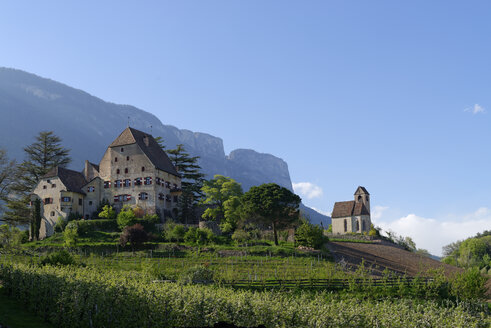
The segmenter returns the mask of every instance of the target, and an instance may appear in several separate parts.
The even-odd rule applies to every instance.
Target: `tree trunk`
[[[272,225],[274,237],[274,242],[277,247],[279,245],[278,240],[276,227],[274,223]]]

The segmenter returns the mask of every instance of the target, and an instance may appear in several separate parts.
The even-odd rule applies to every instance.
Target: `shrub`
[[[71,247],[76,245],[77,240],[78,236],[78,227],[76,222],[69,222],[65,228],[63,235],[65,246]]]
[[[81,236],[85,235],[90,232],[94,231],[98,231],[113,232],[118,231],[118,225],[116,220],[100,219],[94,220],[85,220],[71,221],[77,225],[78,232]]]
[[[198,246],[207,244],[214,241],[215,236],[211,230],[206,228],[201,229],[199,228],[192,227],[185,233],[184,237],[184,241],[187,243],[194,244],[198,245]]]
[[[130,243],[133,249],[136,247],[138,247],[148,240],[148,235],[141,224],[136,224],[132,226],[125,227],[120,237],[120,244],[124,247],[128,243]]]
[[[210,283],[214,281],[214,275],[215,277],[214,271],[210,269],[207,266],[203,265],[201,266],[196,266],[189,268],[183,272],[179,280],[179,282],[186,284],[195,283]]]
[[[233,240],[238,244],[246,242],[250,240],[251,238],[250,234],[247,232],[241,229],[237,229],[233,234],[232,236],[232,240]]]
[[[63,232],[67,224],[67,221],[62,218],[64,217],[59,216],[57,220],[57,222],[54,227],[54,231],[59,233]]]
[[[323,229],[318,226],[310,224],[308,221],[304,221],[300,227],[298,227],[295,233],[295,241],[296,245],[301,246],[305,246],[314,248],[318,249],[324,244],[325,240],[323,233]]]
[[[122,230],[126,227],[135,224],[136,218],[132,208],[128,206],[124,206],[123,208],[117,216],[117,223],[120,229]]]
[[[484,298],[486,291],[485,285],[488,278],[482,275],[477,267],[466,270],[465,272],[456,275],[452,281],[452,294],[456,297],[460,299],[471,299],[475,298],[480,299]]]
[[[104,219],[115,220],[116,218],[116,213],[114,209],[109,205],[105,205],[102,209],[102,210],[98,215],[98,217]]]
[[[22,242],[23,236],[23,232],[22,232],[17,228],[13,226],[5,224],[1,225],[0,226],[0,247],[9,249],[12,248],[17,248],[20,244]]]
[[[370,236],[380,236],[380,228],[376,228],[372,223],[368,234]]]
[[[169,241],[175,241],[179,242],[184,240],[184,237],[187,230],[185,226],[180,224],[172,223],[174,222],[168,222],[164,227],[164,238]]]
[[[72,265],[76,264],[76,262],[73,256],[66,250],[62,250],[50,254],[46,256],[41,260],[40,264],[43,265],[61,266],[68,265]]]

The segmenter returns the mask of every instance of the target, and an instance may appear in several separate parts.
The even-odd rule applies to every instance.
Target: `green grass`
[[[0,325],[7,326],[10,328],[52,328],[53,326],[45,322],[40,318],[32,314],[25,310],[23,304],[13,299],[7,297],[4,292],[2,287],[0,287]]]
[[[334,238],[333,238],[329,238],[329,242],[347,242],[358,243],[373,244],[374,242],[369,240],[353,239]]]

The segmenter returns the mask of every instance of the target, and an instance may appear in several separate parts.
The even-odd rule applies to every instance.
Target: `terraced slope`
[[[388,243],[371,243],[337,242],[329,242],[327,245],[337,263],[352,269],[357,267],[364,260],[366,268],[371,266],[372,274],[376,276],[381,276],[386,267],[390,271],[411,276],[415,276],[420,272],[424,272],[430,269],[436,269],[442,267],[447,275],[460,271],[462,269],[449,265],[445,264],[427,257],[407,251],[395,245]]]

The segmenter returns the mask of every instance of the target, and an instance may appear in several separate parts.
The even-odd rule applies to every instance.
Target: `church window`
[[[125,173],[128,173],[128,168],[125,168]]]
[[[118,174],[120,174],[120,169],[117,169],[116,172]]]
[[[366,229],[365,221],[362,221],[362,231],[365,231]]]
[[[345,218],[344,223],[344,232],[347,232],[347,221]]]
[[[139,199],[142,200],[147,200],[148,198],[148,193],[143,192],[139,194]]]
[[[356,230],[357,231],[359,231],[359,222],[360,221],[356,220],[356,226],[355,224]]]
[[[362,199],[362,197],[360,196],[358,196],[358,201],[361,201]]]

